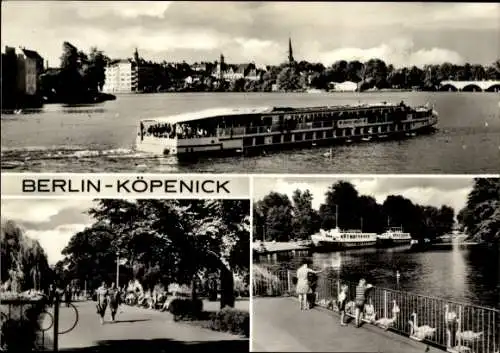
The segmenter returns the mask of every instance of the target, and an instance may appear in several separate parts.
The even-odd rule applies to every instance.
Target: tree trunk
[[[221,295],[220,308],[222,309],[228,306],[234,308],[235,304],[234,287],[234,280],[232,271],[231,271],[224,266],[221,266],[221,273],[220,277],[221,283]]]
[[[193,276],[191,283],[191,297],[192,301],[195,301],[197,298],[197,280],[196,276],[197,275]]]

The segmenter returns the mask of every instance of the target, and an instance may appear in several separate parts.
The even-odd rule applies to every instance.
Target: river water
[[[64,172],[158,172],[289,173],[497,173],[500,165],[500,97],[498,93],[409,92],[383,93],[290,94],[274,93],[201,93],[121,95],[116,100],[94,105],[71,107],[59,105],[46,105],[42,110],[25,112],[17,115],[1,115],[2,171]],[[142,118],[166,115],[220,106],[228,107],[251,106],[306,106],[344,104],[362,102],[371,103],[385,101],[398,103],[403,100],[412,106],[433,102],[440,115],[439,131],[433,135],[416,137],[408,140],[370,143],[335,147],[331,157],[323,157],[328,148],[307,149],[273,153],[265,156],[213,158],[181,165],[174,157],[158,157],[137,153],[133,149],[138,121]]]
[[[401,247],[386,249],[370,248],[327,253],[307,253],[307,252],[266,255],[254,257],[254,262],[277,268],[285,267],[295,269],[299,266],[302,258],[308,257],[313,259],[313,268],[332,271],[340,278],[357,282],[362,277],[375,286],[406,291],[414,293],[483,306],[500,308],[500,273],[499,250],[471,246],[469,247],[455,247],[451,250],[436,250],[420,252],[409,251],[408,247]],[[396,280],[396,271],[400,271],[400,280]]]

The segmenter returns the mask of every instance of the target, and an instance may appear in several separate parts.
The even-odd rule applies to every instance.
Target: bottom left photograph
[[[131,351],[203,351],[207,350],[249,352],[249,334],[250,200],[205,200],[41,199],[1,199],[1,261],[0,314],[1,350],[14,351],[116,352]]]

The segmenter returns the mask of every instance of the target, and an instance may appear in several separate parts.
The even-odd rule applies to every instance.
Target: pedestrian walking
[[[112,322],[115,322],[116,316],[118,309],[118,308],[121,303],[120,291],[116,286],[114,281],[108,291],[109,301],[109,305],[111,313],[111,316]]]
[[[99,315],[101,324],[104,324],[104,319],[105,313],[108,303],[108,290],[107,286],[105,282],[102,282],[101,286],[96,290],[96,294],[97,302],[96,306],[97,310],[97,314]]]
[[[69,307],[72,300],[72,289],[70,285],[67,285],[64,292],[65,300],[66,307]]]

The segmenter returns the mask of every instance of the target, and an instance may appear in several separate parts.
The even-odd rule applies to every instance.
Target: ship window
[[[302,133],[299,133],[295,134],[295,141],[302,141],[303,139]]]

